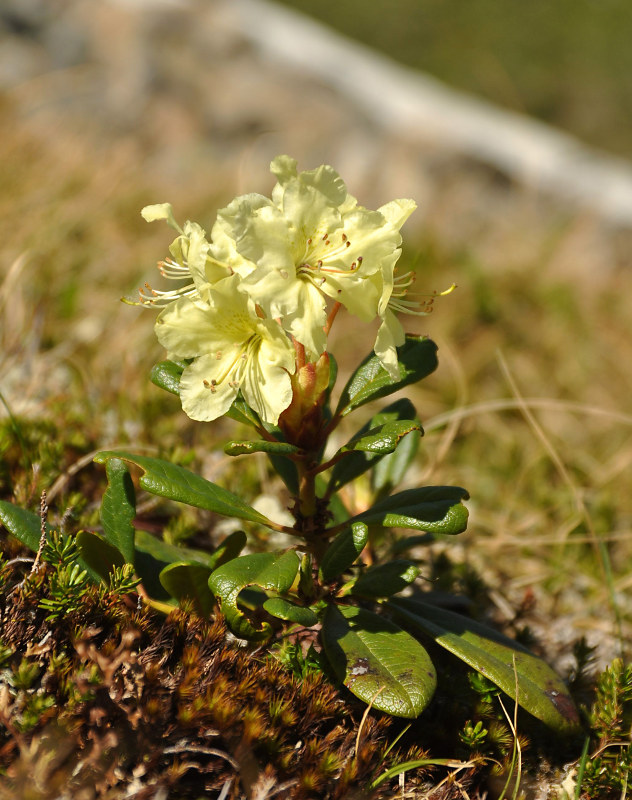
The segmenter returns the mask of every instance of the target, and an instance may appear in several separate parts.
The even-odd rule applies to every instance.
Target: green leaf
[[[299,558],[295,551],[289,550],[280,555],[272,553],[261,553],[245,555],[232,560],[215,570],[209,578],[209,587],[218,601],[231,631],[238,637],[251,640],[267,639],[271,633],[271,627],[267,622],[257,626],[252,623],[238,606],[237,602],[239,594],[246,586],[257,586],[265,590],[272,590],[281,594],[287,592],[293,583],[299,568]]]
[[[170,595],[166,591],[160,581],[160,574],[165,567],[171,564],[184,561],[197,564],[213,569],[215,563],[216,553],[210,554],[204,551],[170,544],[143,530],[136,530],[136,546],[135,567],[137,574],[141,577],[144,588],[153,599],[169,599]]]
[[[413,562],[405,560],[394,560],[389,562],[371,567],[358,577],[351,590],[351,594],[371,599],[384,598],[389,597],[401,591],[418,577],[420,570]]]
[[[213,570],[216,562],[216,551],[211,553],[201,550],[170,544],[144,530],[137,530],[136,535],[136,551],[149,554],[157,561],[161,561],[164,565],[183,561],[192,562],[206,566]],[[244,533],[238,530],[239,539],[245,539]]]
[[[385,498],[366,511],[354,517],[354,521],[362,521],[369,525],[380,525],[384,527],[397,527],[410,528],[427,532],[452,535],[463,532],[467,527],[468,509],[462,505],[461,500],[468,499],[469,495],[465,489],[459,487],[443,486],[431,486],[407,490]]]
[[[228,535],[208,557],[208,565],[210,569],[214,569],[231,560],[237,557],[246,544],[247,537],[244,531],[238,530]]]
[[[410,598],[396,598],[387,603],[400,620],[404,620],[408,629],[412,628],[431,637],[440,645],[492,681],[510,697],[516,701],[516,676],[518,681],[518,703],[537,718],[555,730],[567,733],[577,730],[579,719],[577,710],[564,683],[547,664],[518,643],[475,621],[449,611],[429,605],[419,600]]]
[[[323,622],[322,636],[325,652],[337,677],[354,694],[366,703],[372,703],[373,707],[392,715],[408,718],[416,718],[430,702],[436,687],[436,672],[425,649],[410,635],[388,620],[371,612],[352,606],[336,606],[331,603],[326,610]]]
[[[351,523],[350,527],[340,532],[333,540],[326,551],[322,559],[319,570],[320,581],[327,582],[332,581],[340,575],[354,563],[364,548],[368,540],[368,526],[362,522]]]
[[[414,431],[401,439],[394,452],[387,455],[383,458],[376,460],[372,465],[371,484],[374,494],[374,503],[390,494],[393,490],[402,480],[417,454],[423,430],[419,432]]]
[[[269,453],[268,457],[275,471],[282,479],[291,495],[297,496],[299,492],[299,478],[296,463],[283,456],[279,456]]]
[[[7,530],[23,544],[35,553],[38,552],[41,534],[41,520],[39,515],[35,513],[19,507],[6,501],[0,501],[0,520]],[[50,525],[46,524],[47,538],[50,533]]]
[[[348,454],[335,464],[332,471],[327,492],[332,494],[367,470],[396,454],[388,450],[381,453],[361,447],[354,447],[355,442],[359,442],[372,431],[389,423],[398,423],[404,422],[412,427],[404,431],[395,443],[395,452],[399,451],[404,444],[409,440],[418,442],[421,435],[421,429],[417,420],[415,410],[411,402],[406,399],[400,399],[378,413],[362,427],[356,436],[346,445],[341,449]]]
[[[90,574],[95,575],[104,583],[108,582],[109,574],[117,567],[122,567],[126,560],[117,546],[112,544],[102,537],[92,531],[79,531],[76,538],[83,562],[87,565]]]
[[[209,617],[214,604],[214,599],[208,585],[211,570],[204,565],[184,562],[177,562],[169,565],[162,569],[159,576],[160,582],[170,596],[176,598],[179,602],[186,601],[192,601],[196,611],[202,616]]]
[[[270,615],[286,621],[293,622],[306,627],[311,627],[318,623],[318,617],[314,611],[308,607],[300,606],[283,598],[277,597],[267,599],[263,604],[263,607]]]
[[[236,495],[181,467],[160,459],[131,454],[120,451],[106,451],[98,454],[94,460],[98,463],[104,463],[113,458],[128,461],[138,466],[145,473],[140,479],[140,486],[151,493],[227,516],[243,519],[273,528],[279,527],[247,504]]]
[[[157,386],[175,395],[179,395],[180,391],[179,386],[182,373],[188,362],[177,362],[169,360],[165,360],[155,365],[152,369],[150,375],[151,381]]]
[[[132,523],[136,515],[135,494],[133,483],[126,464],[119,459],[113,458],[106,461],[106,472],[108,479],[108,487],[103,495],[100,512],[101,521],[103,526],[103,538],[111,545],[117,548],[126,563],[134,565],[134,545],[135,531]]]
[[[12,535],[28,548],[35,553],[39,550],[41,531],[41,520],[40,515],[5,501],[0,501],[0,521],[8,531]],[[85,570],[94,582],[98,582],[101,578],[100,573],[92,569],[81,556],[77,561],[81,569]],[[50,536],[51,528],[46,522],[46,532],[47,540]]]
[[[340,452],[360,451],[377,455],[387,455],[394,451],[403,437],[414,431],[421,431],[420,423],[409,420],[386,423],[371,429],[353,439],[342,448]]]
[[[240,423],[248,425],[257,429],[261,429],[263,425],[261,420],[254,410],[246,403],[240,394],[235,400],[225,415],[226,416]]]
[[[384,368],[375,354],[371,353],[362,363],[350,378],[341,395],[336,414],[344,416],[364,404],[393,393],[412,383],[417,382],[433,372],[438,365],[436,344],[426,337],[407,335],[405,343],[397,349],[399,368],[399,379],[394,380]]]
[[[287,456],[303,452],[300,448],[294,445],[283,442],[273,442],[262,440],[256,441],[229,441],[224,447],[224,451],[227,455],[236,456],[260,452],[276,455]]]

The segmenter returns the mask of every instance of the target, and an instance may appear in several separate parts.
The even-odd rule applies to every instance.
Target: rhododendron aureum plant
[[[423,547],[467,528],[466,489],[450,486],[415,486],[415,458],[423,431],[413,404],[403,396],[385,406],[381,400],[429,375],[437,366],[437,346],[427,337],[404,334],[397,313],[425,314],[432,308],[433,294],[420,301],[409,294],[414,274],[397,272],[403,224],[416,207],[412,200],[394,200],[373,211],[360,206],[331,166],[298,172],[295,160],[283,155],[271,162],[276,181],[269,198],[256,193],[239,196],[218,213],[209,235],[195,222],[178,223],[168,203],[143,208],[146,221],[165,220],[178,233],[159,269],[166,279],[177,281],[176,289],[141,289],[141,305],[160,308],[155,331],[169,358],[152,368],[152,382],[180,397],[183,410],[194,420],[211,422],[224,415],[255,431],[252,439],[227,442],[224,449],[231,456],[265,453],[294,522],[272,520],[242,497],[168,461],[116,450],[99,453],[95,460],[106,465],[109,485],[101,505],[102,532],[82,531],[77,537],[82,565],[92,579],[108,582],[112,573],[127,564],[140,583],[138,596],[166,613],[181,602],[204,616],[222,614],[234,636],[256,642],[290,641],[358,697],[378,709],[404,717],[419,716],[435,692],[437,672],[424,645],[433,641],[485,676],[535,716],[558,731],[573,731],[578,717],[565,685],[543,661],[497,632],[437,604],[421,580],[426,566]],[[141,469],[140,486],[148,492],[243,521],[257,536],[238,530],[222,539],[212,529],[208,548],[179,548],[135,526],[135,495],[128,464]],[[354,347],[373,321],[378,332],[369,354],[338,389],[336,359],[327,346],[329,333],[344,312],[353,317]],[[40,541],[40,518],[0,502],[0,519],[29,546]],[[370,402],[377,403],[372,417],[355,432],[330,438],[333,432],[345,430],[351,413]],[[285,550],[266,550],[265,528],[289,536]],[[395,490],[403,479],[409,488]],[[361,491],[348,491],[357,481]]]

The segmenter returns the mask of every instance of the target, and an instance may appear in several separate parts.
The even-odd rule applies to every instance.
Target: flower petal
[[[225,414],[229,409],[238,393],[238,388],[232,382],[224,381],[214,386],[212,382],[217,372],[217,361],[213,355],[207,355],[196,358],[189,366],[184,369],[180,381],[180,397],[183,409],[190,418],[199,421],[211,421]]]
[[[200,298],[183,297],[168,305],[159,315],[156,321],[155,328],[156,335],[161,345],[170,352],[177,355],[181,358],[191,358],[219,350],[223,339],[219,336],[209,304]]]
[[[389,224],[399,230],[418,205],[413,200],[407,199],[396,199],[380,207],[378,210],[384,217]]]
[[[161,204],[155,204],[146,206],[141,210],[141,214],[147,222],[151,222],[161,220],[165,220],[173,228],[179,232],[182,232],[182,230],[176,221],[173,214],[171,203],[163,203]]]
[[[265,421],[272,424],[276,424],[281,413],[290,405],[292,398],[292,388],[290,375],[284,366],[287,362],[287,352],[285,347],[279,348],[276,341],[263,339],[260,345],[257,358],[245,374],[241,389],[246,401],[261,417]],[[290,367],[294,372],[294,363]],[[291,357],[293,362],[293,351]]]
[[[399,379],[399,371],[396,347],[401,346],[405,341],[405,334],[402,325],[390,309],[386,309],[383,320],[378,332],[374,346],[374,351],[381,363],[393,379]]]

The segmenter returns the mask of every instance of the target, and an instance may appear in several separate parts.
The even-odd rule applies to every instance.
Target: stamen
[[[144,288],[139,288],[139,293],[140,303],[145,306],[163,307],[168,305],[172,302],[183,297],[197,295],[197,290],[193,282],[179,289],[167,291],[156,290],[151,287],[149,283],[145,283]]]
[[[434,292],[430,295],[424,295],[416,293],[412,296],[407,294],[407,289],[415,281],[415,275],[409,272],[394,279],[394,289],[398,290],[393,292],[388,302],[388,306],[391,310],[402,313],[421,316],[430,314],[433,310],[435,298],[448,295],[456,288],[456,284],[452,284],[448,289],[441,292]],[[414,298],[426,298],[424,299],[411,299]]]
[[[190,277],[190,270],[187,263],[180,264],[170,259],[167,260],[158,262],[158,269],[161,275],[169,279],[181,280],[185,277]]]
[[[234,357],[231,362],[226,365],[218,377],[211,382],[213,386],[220,385],[223,381],[228,380],[228,384],[233,388],[239,388],[245,366],[243,362],[247,362],[253,355],[261,339],[260,335],[253,333],[241,346],[239,351]],[[221,351],[218,357],[221,358]]]

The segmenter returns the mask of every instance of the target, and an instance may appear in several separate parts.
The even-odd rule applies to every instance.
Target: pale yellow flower
[[[392,279],[393,267],[400,253],[401,236],[398,230],[415,207],[413,200],[397,200],[374,212],[359,206],[340,177],[331,167],[324,165],[314,170],[297,173],[296,160],[280,155],[270,165],[278,181],[272,192],[272,200],[255,193],[239,197],[219,213],[212,237],[211,252],[242,277],[241,287],[270,318],[280,319],[282,326],[304,346],[312,358],[320,354],[326,349],[326,336],[323,329],[327,318],[327,299],[332,298],[367,323],[378,316],[384,286]],[[376,281],[370,278],[384,269],[387,275]]]
[[[174,217],[170,203],[148,205],[140,212],[147,222],[162,220],[180,233],[168,248],[172,257],[158,263],[158,268],[162,276],[170,280],[187,282],[175,289],[166,291],[153,289],[147,282],[140,292],[140,305],[162,307],[182,297],[192,297],[198,294],[200,287],[210,283],[214,283],[230,275],[230,270],[211,256],[209,243],[204,230],[195,222],[186,221],[183,227],[179,226]]]
[[[172,357],[194,360],[183,371],[180,382],[180,395],[183,411],[194,420],[209,421],[226,414],[239,392],[264,421],[275,425],[280,414],[289,406],[292,399],[291,375],[295,370],[295,351],[283,329],[274,321],[259,316],[252,300],[245,294],[237,290],[239,275],[233,275],[218,282],[201,287],[193,297],[182,297],[171,303],[161,312],[156,323],[156,335]]]

